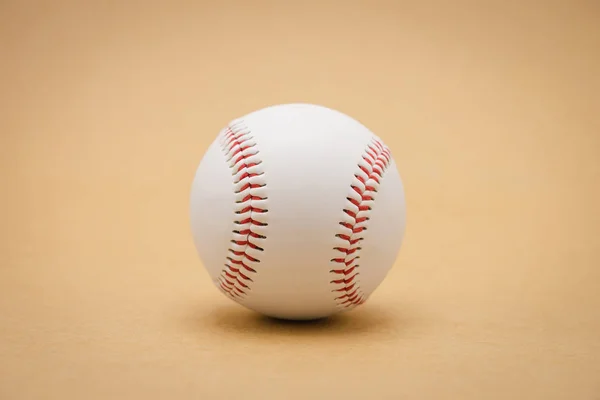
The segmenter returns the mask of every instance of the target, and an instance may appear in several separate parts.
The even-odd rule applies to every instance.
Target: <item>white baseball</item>
[[[405,232],[405,202],[403,184],[392,156],[382,140],[357,121],[342,113],[325,107],[308,104],[284,104],[261,109],[234,120],[219,133],[202,158],[192,184],[190,213],[193,239],[201,261],[218,289],[231,299],[247,308],[272,317],[286,319],[316,319],[352,309],[364,303],[384,279],[396,260]]]

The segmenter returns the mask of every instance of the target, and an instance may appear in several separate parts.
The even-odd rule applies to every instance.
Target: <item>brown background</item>
[[[474,399],[600,399],[600,114],[600,5],[595,1],[531,2],[446,2],[436,1],[200,2],[1,2],[0,177],[2,181],[0,247],[0,399]],[[408,221],[406,238],[394,270],[363,309],[320,323],[294,324],[268,321],[235,305],[214,289],[194,250],[188,226],[188,198],[193,173],[208,145],[228,120],[267,105],[299,101],[327,105],[357,118],[384,139],[393,151],[406,186]]]

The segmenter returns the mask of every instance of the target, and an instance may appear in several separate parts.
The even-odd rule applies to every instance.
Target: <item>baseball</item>
[[[284,104],[264,108],[233,120],[221,130],[204,155],[196,171],[191,187],[190,210],[192,237],[200,259],[218,290],[230,299],[251,310],[274,318],[300,320],[316,319],[351,310],[363,304],[381,283],[395,262],[405,233],[405,201],[403,184],[390,150],[381,139],[356,120],[336,110],[312,104]]]

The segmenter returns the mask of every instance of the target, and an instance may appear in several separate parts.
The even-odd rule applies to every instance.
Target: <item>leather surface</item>
[[[550,399],[589,400],[600,398],[600,158],[600,80],[600,7],[593,2],[446,2],[433,0],[422,2],[125,2],[3,2],[0,6],[0,177],[2,181],[0,240],[0,399],[415,399]],[[333,107],[361,121],[389,145],[406,188],[408,230],[394,269],[365,305],[343,316],[313,323],[281,323],[259,317],[230,301],[213,287],[194,250],[189,226],[188,201],[193,174],[207,146],[230,119],[270,104],[305,101]]]

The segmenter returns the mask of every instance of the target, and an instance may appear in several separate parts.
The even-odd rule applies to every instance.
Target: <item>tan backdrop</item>
[[[496,2],[418,1],[218,2],[0,2],[1,93],[0,364],[0,400],[51,399],[493,399],[600,400],[600,79],[600,6],[595,1]],[[209,143],[230,119],[271,104],[300,101],[322,104],[342,111],[363,122],[390,145],[407,188],[407,237],[392,273],[362,309],[324,322],[299,324],[268,321],[230,302],[213,287],[195,253],[188,226],[188,196],[194,171]]]

